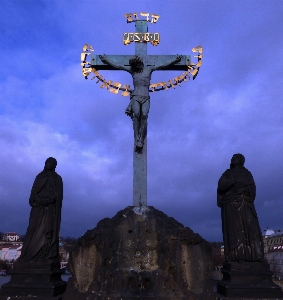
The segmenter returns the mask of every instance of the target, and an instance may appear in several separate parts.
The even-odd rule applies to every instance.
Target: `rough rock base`
[[[147,207],[139,207],[129,206],[115,215],[112,219],[107,218],[100,221],[95,229],[87,231],[85,235],[80,238],[70,257],[68,268],[72,275],[68,282],[67,290],[63,296],[63,300],[107,300],[132,300],[136,299],[153,300],[215,300],[212,277],[213,265],[211,249],[207,242],[188,228],[151,206]]]

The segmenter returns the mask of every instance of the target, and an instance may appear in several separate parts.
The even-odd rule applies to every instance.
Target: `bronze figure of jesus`
[[[108,59],[106,55],[99,55],[102,62],[111,66],[117,69],[124,70],[128,72],[132,75],[133,79],[134,90],[130,94],[130,103],[126,109],[125,113],[132,118],[134,131],[135,149],[138,150],[142,149],[144,141],[146,135],[148,112],[149,114],[150,102],[149,89],[151,77],[152,72],[156,70],[162,69],[170,65],[177,63],[181,60],[182,56],[178,55],[172,60],[160,65],[154,66],[145,66],[143,61],[141,57],[136,55],[129,60],[130,67],[116,64],[112,62]]]

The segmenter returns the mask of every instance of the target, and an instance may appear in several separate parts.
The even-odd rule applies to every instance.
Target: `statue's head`
[[[235,166],[244,166],[245,161],[245,157],[242,154],[238,153],[236,154],[234,154],[231,159],[230,169],[231,168],[233,168]]]
[[[144,66],[144,64],[142,60],[139,56],[136,56],[132,58],[129,61],[129,63],[133,71],[137,72],[141,72],[143,70]]]
[[[47,170],[50,171],[55,171],[55,169],[57,165],[57,160],[55,158],[51,157],[49,157],[45,162],[45,166],[44,168],[47,172]]]

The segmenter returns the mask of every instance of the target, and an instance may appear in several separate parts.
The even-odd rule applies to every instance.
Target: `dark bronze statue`
[[[150,105],[149,89],[151,77],[152,72],[156,70],[164,68],[168,66],[176,63],[180,61],[182,56],[176,55],[175,59],[158,66],[145,66],[143,61],[138,55],[129,60],[130,67],[126,67],[121,65],[118,65],[112,62],[104,55],[99,55],[102,62],[110,65],[117,69],[121,69],[127,71],[132,75],[134,88],[130,95],[131,99],[130,103],[126,109],[125,113],[132,118],[133,122],[135,143],[135,147],[139,149],[143,147],[144,140],[146,133],[147,121]]]
[[[224,244],[225,261],[264,261],[263,242],[260,228],[254,204],[256,193],[256,186],[252,174],[244,167],[245,157],[241,154],[234,154],[231,160],[230,169],[226,170],[218,181],[217,198],[217,204],[222,210],[222,225]]]
[[[31,207],[32,207],[30,215],[29,224],[26,235],[21,255],[19,259],[20,262],[31,261],[43,261],[47,260],[52,261],[57,261],[59,254],[59,235],[61,216],[61,210],[63,195],[63,184],[61,176],[56,173],[55,170],[57,163],[55,158],[50,157],[45,161],[45,166],[43,171],[37,175],[33,184],[29,201]]]

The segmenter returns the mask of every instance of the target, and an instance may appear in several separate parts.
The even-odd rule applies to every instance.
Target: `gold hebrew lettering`
[[[168,90],[168,86],[167,86],[166,82],[161,82],[163,88],[164,86],[166,90]]]
[[[180,76],[174,78],[173,79],[179,87],[180,85]]]
[[[152,92],[154,92],[156,87],[157,87],[157,84],[152,84],[148,87],[152,89]]]
[[[92,46],[88,44],[85,44],[83,47],[83,51],[94,51],[94,50]]]
[[[187,77],[190,79],[189,73],[186,71],[182,74],[184,75],[184,79],[183,79],[186,83],[187,81]]]
[[[113,81],[112,80],[108,80],[107,85],[107,89],[106,87],[107,91],[111,85]]]
[[[199,55],[194,56],[194,58],[198,58],[199,59],[203,58],[203,55],[199,54]]]
[[[128,23],[133,21],[132,16],[133,16],[132,13],[128,13],[130,14],[124,14],[124,15],[126,18]]]
[[[197,71],[198,73],[198,69],[193,69],[193,71],[191,71],[191,73],[193,76],[196,75]]]
[[[92,72],[97,76],[99,76],[100,75],[98,71],[94,68],[92,68]]]
[[[87,77],[91,72],[91,68],[82,68],[82,72],[84,77],[87,78]]]
[[[196,65],[197,69],[198,68],[202,65],[202,61],[200,59]]]
[[[91,68],[82,68],[82,72],[85,73],[89,73],[87,74],[91,73]]]
[[[153,14],[152,13],[152,18],[151,23],[156,23],[160,17],[159,15]]]
[[[169,85],[170,89],[172,86],[175,90],[175,86],[173,82],[172,81],[172,80],[167,81],[169,82],[170,86]]]
[[[110,92],[115,93],[113,94],[118,94],[119,90],[121,86],[121,83],[115,82],[114,82],[112,86],[113,86],[110,90]]]
[[[137,13],[133,13],[134,16],[137,21],[138,18],[138,14]]]
[[[102,75],[101,75],[97,76],[98,81],[97,79],[96,83],[99,83],[99,81],[103,81],[104,80]]]
[[[84,62],[85,62],[88,54],[89,54],[91,53],[87,53],[83,52],[82,54],[81,52],[81,61]]]
[[[141,16],[145,16],[148,18],[145,20],[149,21],[149,13],[147,13],[141,12],[140,14]]]
[[[113,81],[109,80],[108,81],[107,83],[106,80],[103,80],[103,82],[100,86],[100,88],[104,88],[105,87],[108,91],[110,84],[111,86],[111,82]]]
[[[129,94],[128,90],[130,89],[130,85],[123,85],[122,89],[124,90],[121,95],[124,96],[128,96]]]
[[[159,82],[158,84],[157,82],[157,86],[165,87],[166,90],[168,90],[168,86],[167,86],[166,82]]]
[[[193,52],[197,52],[202,53],[203,51],[202,45],[201,47],[199,44],[199,46],[192,48],[192,49]]]

